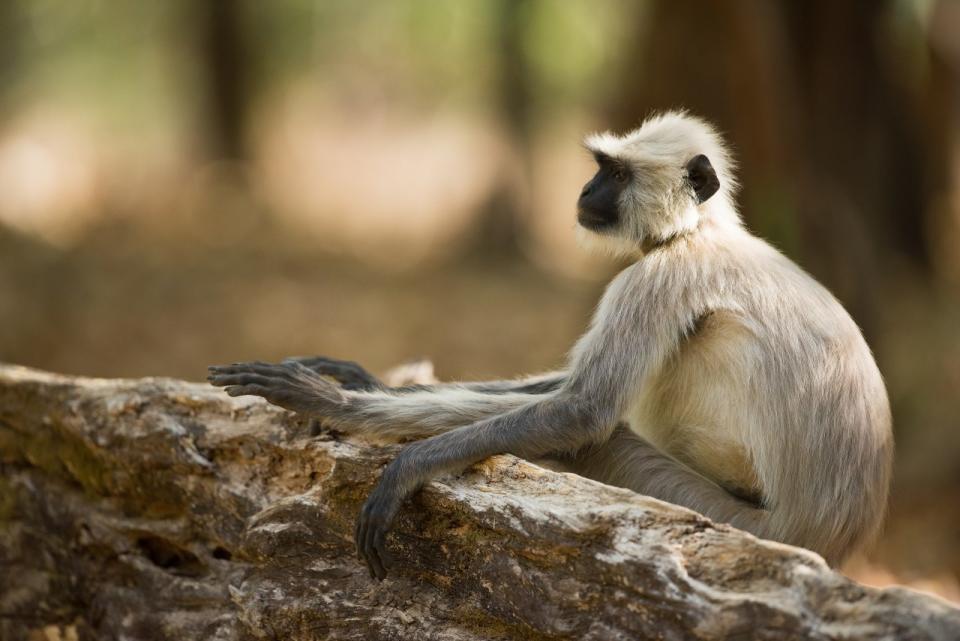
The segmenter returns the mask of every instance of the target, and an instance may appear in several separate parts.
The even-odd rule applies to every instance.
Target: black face
[[[599,169],[593,178],[584,186],[578,201],[578,223],[588,229],[597,231],[615,226],[619,220],[619,204],[620,196],[631,180],[630,170],[608,156],[601,154],[595,154]]]

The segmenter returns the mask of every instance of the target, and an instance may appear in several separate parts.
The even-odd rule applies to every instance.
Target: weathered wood
[[[117,380],[70,378],[12,366],[0,369],[0,638],[196,639],[960,639],[960,612],[943,601],[904,589],[873,590],[847,580],[810,552],[760,540],[675,506],[569,475],[551,472],[512,457],[496,457],[461,476],[434,482],[404,511],[389,544],[398,563],[382,585],[372,581],[353,553],[352,529],[359,506],[396,449],[340,440],[256,398],[233,399],[205,385],[163,379]]]

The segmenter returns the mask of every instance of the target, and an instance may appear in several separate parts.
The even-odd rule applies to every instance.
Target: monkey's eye
[[[613,176],[616,181],[622,183],[626,182],[629,177],[628,173],[625,169],[621,167],[616,167],[613,172]]]

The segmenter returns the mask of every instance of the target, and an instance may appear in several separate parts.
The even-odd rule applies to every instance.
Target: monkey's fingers
[[[360,513],[355,533],[355,541],[359,558],[366,564],[372,579],[383,580],[387,575],[389,557],[386,550],[385,538],[395,511],[389,507],[396,500],[392,497],[376,496],[376,490],[375,495],[368,499]]]
[[[283,364],[274,364],[257,361],[246,363],[236,363],[229,365],[217,365],[208,367],[209,377],[248,374],[291,380],[298,380],[303,377],[303,372],[294,369],[291,365]],[[309,370],[305,370],[310,377],[315,376]]]
[[[270,396],[274,395],[272,389],[266,386],[251,384],[253,385],[236,385],[228,386],[224,389],[231,397],[250,395],[262,397],[273,402]]]
[[[208,372],[213,373],[264,373],[276,369],[278,365],[261,361],[252,361],[250,362],[239,362],[223,365],[214,365],[208,366]]]
[[[386,571],[373,544],[378,526],[371,521],[366,507],[358,520],[358,525],[356,539],[356,543],[359,557],[366,565],[370,574],[371,578],[381,581],[386,577]]]
[[[391,566],[391,560],[385,545],[386,531],[385,529],[376,529],[373,540],[373,546],[376,551],[384,571],[384,577]]]
[[[327,371],[352,372],[365,372],[365,369],[356,362],[342,360],[321,356],[294,356],[283,360],[297,362],[311,369],[317,370],[322,369]]]
[[[387,573],[374,541],[377,536],[382,536],[382,531],[378,526],[367,527],[365,535],[364,544],[365,553],[368,564],[372,574],[378,581],[382,581],[386,576]]]
[[[364,514],[365,506],[358,518],[355,530],[355,543],[358,560],[365,564],[372,579],[376,579],[376,575],[373,567],[366,554],[365,543],[368,527],[368,522]]]
[[[329,414],[338,410],[345,400],[343,392],[333,383],[298,363],[292,361],[276,364],[258,362],[209,367],[208,379],[212,385],[223,387],[230,396],[254,395],[263,397],[273,404],[298,413],[314,413]]]
[[[341,384],[344,389],[366,391],[381,389],[385,387],[383,383],[357,363],[320,356],[311,357],[294,357],[288,358],[283,362],[296,362],[317,374],[331,377]]]
[[[237,385],[248,385],[255,384],[265,386],[271,385],[277,379],[259,374],[241,373],[211,373],[207,379],[213,386],[223,387]]]

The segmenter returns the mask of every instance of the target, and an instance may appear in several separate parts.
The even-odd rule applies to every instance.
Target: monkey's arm
[[[391,439],[425,438],[522,407],[543,397],[533,394],[502,390],[498,393],[481,392],[466,386],[454,384],[419,389],[359,391],[341,389],[318,373],[297,361],[289,360],[279,364],[257,362],[211,367],[209,379],[213,384],[226,387],[226,391],[233,396],[252,394],[261,396],[273,403],[304,415],[319,418],[329,427],[348,433],[370,434]]]
[[[574,452],[586,444],[605,439],[616,422],[619,405],[609,394],[615,389],[609,384],[592,394],[582,387],[562,390],[546,396],[519,394],[484,394],[462,390],[451,393],[416,392],[396,395],[384,392],[354,392],[343,390],[317,373],[296,362],[289,361],[281,364],[253,363],[211,368],[210,382],[225,387],[230,396],[259,395],[273,403],[302,414],[319,417],[346,431],[372,430],[379,434],[408,435],[414,429],[443,431],[451,426],[446,421],[459,421],[461,426],[407,446],[388,467],[362,510],[357,527],[357,549],[367,562],[372,575],[382,579],[385,575],[384,537],[403,501],[429,480],[445,472],[459,471],[470,464],[497,453],[511,453],[532,459],[557,450]]]
[[[770,538],[769,511],[757,505],[732,495],[725,489],[664,453],[633,432],[626,425],[620,424],[608,440],[602,443],[589,445],[574,454],[558,457],[572,472],[607,484],[625,488],[695,510],[716,521],[730,524],[759,536]]]
[[[517,404],[505,412],[409,445],[385,470],[380,482],[366,502],[357,523],[356,541],[360,555],[366,560],[373,576],[385,577],[385,535],[402,503],[426,482],[443,473],[460,470],[491,455],[505,452],[532,459],[557,451],[573,452],[588,444],[605,441],[650,372],[658,368],[674,349],[696,311],[674,299],[684,295],[682,288],[672,288],[657,297],[650,296],[658,281],[647,277],[638,263],[620,274],[607,289],[590,329],[573,350],[569,375],[560,390],[546,396],[518,395],[485,395],[489,399],[507,399]],[[212,369],[211,382],[225,386],[231,395],[257,394],[283,407],[327,419],[344,426],[358,425],[371,420],[364,415],[364,398],[372,395],[342,390],[322,376],[295,361],[276,366],[254,365],[246,372],[243,365]],[[393,412],[402,402],[403,395],[390,398],[381,418],[388,425],[397,419]],[[454,411],[462,411],[463,403],[454,403]]]
[[[411,385],[391,388],[356,362],[342,360],[319,356],[312,357],[296,357],[289,359],[299,363],[319,374],[332,377],[339,382],[344,389],[355,391],[390,391],[397,392],[442,391],[449,389],[467,390],[487,394],[519,393],[524,394],[542,394],[557,391],[566,379],[566,372],[559,371],[511,380],[501,380],[478,382],[443,383],[431,385]]]
[[[565,383],[557,392],[506,413],[408,445],[384,471],[381,480],[364,505],[358,520],[355,538],[359,553],[366,561],[373,576],[382,579],[386,574],[385,536],[404,500],[433,478],[444,473],[456,472],[493,454],[508,453],[527,458],[536,458],[556,453],[573,453],[588,445],[606,441],[634,396],[651,372],[656,370],[675,349],[691,319],[692,310],[665,297],[653,305],[641,267],[636,265],[622,272],[608,289],[589,330],[573,350],[570,373]],[[683,295],[678,287],[671,295]]]
[[[408,445],[385,469],[379,483],[366,502],[358,519],[355,536],[358,551],[367,563],[372,576],[381,579],[386,576],[387,560],[385,546],[385,537],[402,503],[428,481],[445,473],[458,472],[473,463],[498,453],[509,453],[528,458],[536,458],[558,449],[573,451],[590,442],[604,440],[614,422],[609,411],[585,399],[562,392],[531,402],[509,412]]]

